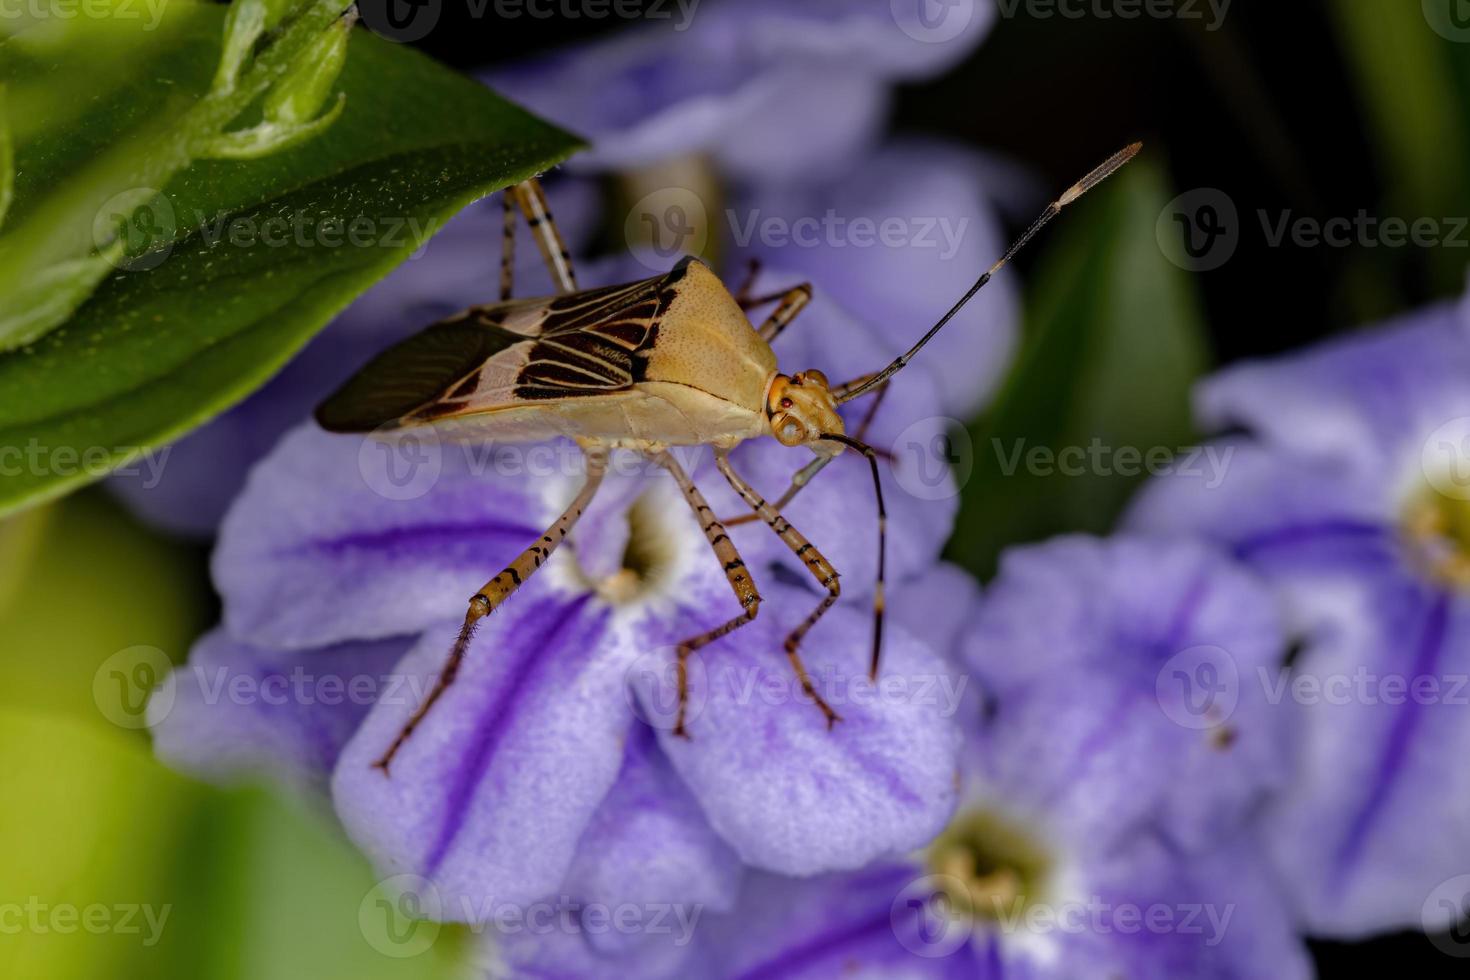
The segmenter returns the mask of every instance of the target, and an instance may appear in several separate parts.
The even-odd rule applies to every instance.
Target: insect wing
[[[670,277],[656,277],[643,281],[558,297],[472,308],[433,325],[380,353],[316,409],[316,420],[326,431],[363,432],[394,424],[403,425],[518,406],[550,399],[585,397],[628,389],[641,378],[644,353],[656,338],[658,316],[672,295]]]

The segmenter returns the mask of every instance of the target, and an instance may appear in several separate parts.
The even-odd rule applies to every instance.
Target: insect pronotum
[[[674,733],[686,737],[687,661],[697,650],[755,619],[762,599],[725,526],[758,517],[790,548],[826,592],[814,610],[786,636],[785,652],[799,683],[830,725],[841,719],[814,688],[799,654],[800,641],[840,596],[839,574],[822,553],[783,517],[780,511],[826,464],[846,450],[864,455],[871,469],[878,511],[878,563],[870,673],[876,680],[882,648],[886,530],[877,452],[863,441],[872,411],[849,436],[837,406],[870,393],[878,400],[889,381],[1054,216],[1137,154],[1137,142],[1118,152],[1062,194],[910,349],[880,370],[834,386],[819,370],[782,374],[770,345],[812,298],[808,283],[770,296],[751,297],[751,281],[733,295],[703,263],[688,256],[666,274],[619,286],[578,291],[568,254],[537,183],[530,180],[507,189],[500,303],[475,307],[439,322],[378,355],[317,408],[316,419],[328,431],[358,433],[400,427],[454,423],[479,438],[524,442],[571,436],[586,456],[586,482],[562,515],[514,561],[471,596],[461,628],[433,688],[374,765],[386,773],[394,757],[457,675],[478,624],[521,586],[566,539],[598,490],[612,448],[639,451],[671,473],[698,520],[739,604],[739,614],[680,644],[676,653],[678,703]],[[815,453],[776,502],[766,500],[734,470],[728,453],[740,442],[765,437]],[[712,446],[716,467],[752,511],[743,517],[721,522],[668,447]],[[510,300],[516,210],[525,218],[560,291],[554,297]],[[775,308],[757,327],[745,311],[774,303]]]

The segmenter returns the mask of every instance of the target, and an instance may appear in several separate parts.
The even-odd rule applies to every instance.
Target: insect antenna
[[[881,654],[885,603],[886,557],[886,510],[881,485],[877,452],[874,448],[858,440],[845,435],[829,434],[819,437],[823,440],[836,442],[865,456],[870,464],[878,513],[878,554],[877,577],[874,595],[874,619],[873,642],[869,674],[870,680],[876,681]]]
[[[1142,143],[1135,142],[1116,153],[1076,183],[1049,205],[1024,233],[1011,245],[997,262],[981,276],[969,289],[916,344],[862,384],[841,394],[837,400],[845,402],[869,392],[903,368],[991,279],[1065,207],[1073,202],[1131,160],[1141,149]]]

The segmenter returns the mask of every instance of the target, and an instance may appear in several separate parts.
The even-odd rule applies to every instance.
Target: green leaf
[[[580,146],[575,139],[409,49],[357,30],[336,87],[348,97],[340,119],[310,142],[263,159],[194,161],[139,207],[135,198],[149,188],[148,173],[127,185],[124,212],[153,221],[145,237],[153,248],[101,284],[63,325],[28,348],[0,355],[0,514],[52,497],[98,476],[99,467],[60,467],[54,460],[83,454],[119,465],[188,431],[256,389],[340,309],[412,253],[455,212],[473,200],[550,167]],[[17,174],[9,227],[41,228],[40,216],[60,216],[73,245],[94,242],[99,196],[118,187],[113,170],[73,191],[70,179],[101,157],[114,160],[108,134],[141,131],[188,110],[215,82],[225,8],[170,3],[165,23],[142,45],[110,20],[84,25],[94,36],[56,51],[44,45],[0,66],[15,134]],[[23,61],[34,70],[44,55],[77,72],[80,59],[90,66],[78,82],[64,72],[43,77],[16,68]],[[59,98],[55,89],[96,82],[98,98]],[[40,464],[6,466],[19,454]]]
[[[1356,81],[1357,97],[1373,136],[1369,142],[1386,191],[1378,213],[1410,220],[1426,218],[1447,223],[1470,208],[1470,193],[1463,176],[1470,168],[1470,30],[1460,24],[1454,13],[1463,0],[1428,0],[1422,3],[1364,3],[1359,0],[1334,0],[1328,7]],[[1458,296],[1464,288],[1465,261],[1460,249],[1444,247],[1426,250],[1381,248],[1356,259],[1339,287],[1349,309],[1365,320],[1385,317],[1404,305],[1393,285],[1406,279],[1423,278],[1422,270],[1406,271],[1407,263],[1425,263],[1435,292],[1445,296]]]
[[[1155,237],[1156,222],[1168,202],[1158,170],[1144,156],[1059,219],[1055,241],[1028,285],[1027,338],[1012,374],[991,411],[970,429],[975,464],[964,494],[950,556],[984,577],[992,573],[1002,548],[1067,532],[1106,533],[1144,473],[1143,453],[1183,448],[1191,438],[1188,389],[1207,363],[1204,332],[1191,278],[1166,259]]]

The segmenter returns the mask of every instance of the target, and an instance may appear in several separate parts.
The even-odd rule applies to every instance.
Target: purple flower
[[[926,78],[945,70],[969,52],[987,32],[996,12],[990,3],[967,0],[932,5],[928,0],[800,0],[703,0],[660,21],[484,75],[499,92],[587,137],[594,149],[568,164],[577,171],[629,170],[696,153],[711,156],[731,175],[754,180],[789,179],[840,168],[874,141],[884,122],[894,81]]]
[[[844,573],[844,598],[809,636],[802,653],[819,689],[844,718],[831,732],[792,679],[781,641],[820,598],[803,563],[760,522],[730,530],[766,599],[757,621],[700,652],[691,675],[691,742],[670,735],[672,646],[733,615],[737,604],[694,516],[668,476],[619,453],[602,491],[562,550],[483,625],[460,676],[394,761],[391,779],[372,768],[442,666],[467,596],[539,535],[580,484],[579,455],[568,443],[525,446],[440,445],[430,429],[399,445],[323,434],[310,425],[293,431],[255,469],[222,526],[212,572],[224,602],[224,621],[182,672],[172,709],[157,717],[159,753],[180,767],[217,778],[262,767],[328,785],[346,830],[384,872],[421,874],[436,890],[445,918],[472,919],[483,901],[528,902],[567,888],[573,894],[729,906],[741,863],[796,875],[854,867],[923,844],[941,828],[954,806],[958,731],[937,705],[903,694],[930,690],[945,667],[898,614],[887,636],[880,689],[866,681],[876,537],[870,476],[862,459],[839,459],[785,512]],[[907,460],[885,465],[891,540],[888,575],[900,588],[931,567],[954,519],[953,489],[931,500],[905,492]],[[918,376],[895,387],[874,424],[878,444],[893,440],[938,415],[929,386]],[[735,465],[771,498],[809,456],[770,443],[737,449]],[[844,358],[875,365],[883,358],[860,334],[823,344],[819,333],[833,325],[818,316],[787,331],[831,356],[811,363],[844,378]],[[696,461],[686,463],[721,514],[740,514],[739,501]],[[350,689],[358,654],[368,696],[327,701],[320,688]],[[285,698],[258,698],[265,678],[305,677]],[[964,587],[950,576],[936,581],[937,590]]]
[[[1012,552],[958,640],[973,678],[962,718],[967,733],[961,806],[946,830],[919,855],[799,880],[765,872],[748,873],[731,911],[712,910],[700,919],[679,977],[857,977],[1206,978],[1308,977],[1310,965],[1255,836],[1250,814],[1280,776],[1278,720],[1260,696],[1219,704],[1214,715],[1191,716],[1158,682],[1172,665],[1192,664],[1188,650],[1228,650],[1242,669],[1278,662],[1285,645],[1271,594],[1246,569],[1203,545],[1159,540],[1070,538]],[[516,937],[503,954],[527,976],[617,976],[573,937]],[[663,963],[643,959],[618,963],[624,974],[659,976]],[[940,617],[937,636],[946,635],[953,617]]]
[[[1297,775],[1274,799],[1265,819],[1265,837],[1305,923],[1315,932],[1348,936],[1405,927],[1445,928],[1455,914],[1428,901],[1438,884],[1464,870],[1470,843],[1470,777],[1456,761],[1470,745],[1463,680],[1470,670],[1470,608],[1464,597],[1470,581],[1470,503],[1464,457],[1470,419],[1470,326],[1465,305],[1445,304],[1304,353],[1230,369],[1201,386],[1197,399],[1199,421],[1208,428],[1245,430],[1222,443],[1230,461],[1219,487],[1180,475],[1154,482],[1130,515],[1133,527],[1208,537],[1229,547],[1264,576],[1279,595],[1301,649],[1290,671],[1241,673],[1241,685],[1263,688],[1290,718]]]

